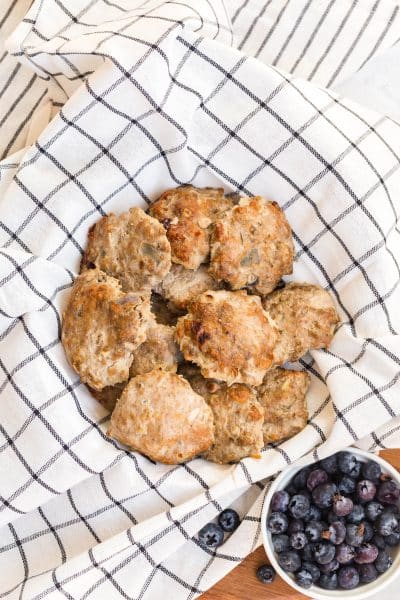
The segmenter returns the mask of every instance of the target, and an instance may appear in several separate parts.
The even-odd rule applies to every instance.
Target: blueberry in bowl
[[[355,448],[349,448],[314,463],[288,467],[275,480],[266,494],[262,517],[262,530],[264,545],[271,564],[279,575],[290,585],[298,591],[317,600],[340,597],[361,600],[379,592],[400,573],[400,475],[391,465],[379,457]]]

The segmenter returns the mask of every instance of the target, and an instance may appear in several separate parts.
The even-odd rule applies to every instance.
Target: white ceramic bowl
[[[272,495],[277,491],[285,488],[294,475],[308,464],[312,464],[312,460],[310,463],[305,463],[288,467],[278,476],[269,489],[264,499],[264,503],[261,517],[263,541],[266,552],[271,564],[282,579],[299,592],[317,600],[333,600],[331,599],[362,600],[374,594],[380,593],[394,578],[400,574],[400,547],[392,548],[390,553],[394,560],[393,565],[384,573],[379,576],[374,582],[367,584],[363,584],[352,590],[325,590],[315,585],[307,589],[297,585],[292,575],[285,572],[279,565],[272,544],[272,537],[266,526],[266,522],[269,511]],[[372,460],[380,464],[383,472],[391,475],[393,479],[400,485],[400,475],[388,462],[373,454],[354,448],[348,448],[345,450],[357,456],[360,461],[365,462]]]

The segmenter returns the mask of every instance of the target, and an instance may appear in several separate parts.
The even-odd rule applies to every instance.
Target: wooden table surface
[[[303,596],[294,590],[277,576],[273,584],[266,585],[259,582],[255,576],[255,572],[260,565],[269,562],[262,546],[250,555],[238,566],[229,574],[206,593],[201,596],[201,600],[268,600],[274,599],[287,600],[299,600],[308,598],[308,596]],[[380,455],[394,466],[400,471],[400,449],[393,450],[384,450]]]

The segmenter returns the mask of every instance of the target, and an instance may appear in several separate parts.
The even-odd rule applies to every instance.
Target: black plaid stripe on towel
[[[24,69],[46,81],[50,113],[39,106],[43,118],[62,107],[33,144],[0,162],[0,396],[0,598],[147,599],[192,599],[213,585],[260,543],[260,512],[266,479],[307,453],[320,457],[353,443],[374,450],[399,443],[400,418],[399,205],[400,130],[395,122],[234,50],[229,12],[238,22],[240,5],[202,0],[179,2],[36,0],[8,42],[8,51],[24,64]],[[107,416],[68,366],[59,339],[61,313],[78,267],[89,226],[108,211],[121,212],[133,204],[145,206],[165,188],[189,182],[199,185],[218,185],[247,194],[261,193],[279,202],[292,223],[297,253],[293,279],[319,283],[332,293],[343,322],[329,351],[315,351],[301,363],[313,377],[309,396],[310,422],[304,431],[276,448],[268,447],[260,460],[247,459],[234,466],[218,466],[198,459],[181,466],[160,465],[126,451],[105,436]],[[197,543],[196,532],[228,504],[236,506],[243,518],[240,528],[216,551],[206,551]],[[291,35],[283,14],[276,23],[276,2],[255,3],[271,25],[270,41],[277,35],[274,52],[279,53],[284,33]],[[382,27],[391,17],[390,31],[399,26],[388,0],[375,9],[366,2],[364,18]],[[286,44],[293,57],[295,38],[300,53],[318,23],[318,13],[307,9],[316,21],[304,20],[304,37],[299,28]],[[374,52],[377,36],[363,34],[358,41],[365,57]],[[349,2],[335,0],[335,16]],[[289,11],[303,2],[286,2]],[[335,56],[333,46],[328,62],[331,66]]]

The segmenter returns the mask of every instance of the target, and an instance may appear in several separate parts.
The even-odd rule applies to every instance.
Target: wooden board
[[[263,547],[260,547],[250,555],[238,566],[229,574],[206,593],[201,596],[201,600],[265,600],[269,599],[292,600],[298,600],[308,598],[298,593],[289,586],[281,579],[277,577],[273,584],[267,585],[259,583],[255,575],[257,568],[268,561]],[[380,455],[400,471],[400,449],[382,451]]]

